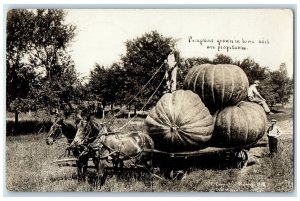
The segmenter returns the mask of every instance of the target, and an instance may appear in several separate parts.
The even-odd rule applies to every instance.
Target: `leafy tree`
[[[203,58],[199,57],[198,58],[194,57],[192,58],[188,58],[185,60],[185,64],[187,67],[188,68],[192,68],[193,66],[200,65],[208,63],[212,63],[212,61],[207,58]]]
[[[72,100],[78,97],[78,90],[76,87],[80,84],[76,74],[74,62],[66,51],[66,47],[70,44],[75,35],[76,26],[69,24],[64,24],[64,19],[66,14],[63,10],[57,9],[38,9],[35,14],[35,18],[33,32],[33,39],[30,45],[31,49],[28,53],[29,65],[40,70],[44,73],[41,77],[42,88],[36,91],[35,96],[39,98],[41,105],[46,105],[50,108],[55,107],[61,107],[66,104],[67,104]]]
[[[90,80],[88,84],[88,87],[91,93],[101,98],[102,100],[102,105],[104,110],[107,105],[110,104],[112,110],[114,104],[120,101],[123,89],[124,83],[124,71],[121,66],[117,63],[113,63],[110,67],[111,68],[106,68],[96,63],[94,69],[91,71]]]
[[[35,77],[35,71],[24,64],[23,59],[25,54],[29,49],[28,42],[32,35],[33,20],[34,14],[26,10],[10,10],[7,14],[7,20],[6,27],[7,31],[6,38],[6,59],[7,73],[6,86],[7,84],[6,97],[7,97],[6,101],[8,108],[15,112],[15,131],[19,130],[18,129],[18,115],[21,110],[26,106],[26,98],[30,91],[31,80]]]
[[[132,99],[147,82],[153,75],[163,64],[166,58],[168,53],[174,46],[176,41],[169,37],[165,37],[160,34],[156,31],[152,31],[141,36],[135,39],[126,41],[126,53],[121,59],[124,66],[124,88],[123,99],[128,100]],[[133,104],[136,109],[141,107],[141,105],[145,104],[147,100],[155,90],[163,78],[164,74],[164,68],[162,68],[152,81],[144,90],[134,101]],[[161,96],[164,89],[161,87],[156,94],[152,99],[150,105],[157,101]]]
[[[30,52],[28,52],[29,61],[31,66],[35,68],[41,68],[46,70],[46,75],[50,80],[61,73],[62,69],[60,67],[63,65],[59,65],[59,60],[63,58],[66,54],[65,50],[72,40],[75,35],[76,26],[69,24],[64,24],[64,21],[66,13],[62,10],[58,9],[37,9],[34,18],[34,26],[32,32],[33,33],[30,46]]]
[[[251,58],[247,58],[241,61],[235,61],[234,64],[242,68],[245,72],[249,80],[250,85],[251,84],[256,80],[265,80],[267,77],[269,73],[269,69],[265,67],[262,67],[256,62],[252,59]]]
[[[266,99],[266,101],[271,108],[276,104],[276,98],[277,94],[275,90],[273,82],[272,83],[271,73],[269,72],[264,80],[260,80],[260,84],[261,83],[257,90],[259,90],[261,95]]]
[[[232,58],[226,55],[222,54],[217,54],[213,60],[212,63],[215,64],[233,64],[233,62]]]
[[[56,69],[56,71],[52,70],[52,77],[44,75],[39,77],[39,81],[33,87],[34,91],[30,94],[32,98],[36,99],[36,103],[41,107],[47,106],[48,109],[55,108],[65,109],[65,106],[69,105],[67,109],[71,110],[70,102],[74,101],[78,102],[81,97],[81,90],[80,92],[81,83],[77,76],[74,62],[69,55],[60,55],[60,64],[56,64],[52,69]]]
[[[56,101],[57,96],[53,96],[54,92],[57,88],[62,86],[66,83],[75,84],[69,80],[66,74],[70,74],[74,80],[75,75],[74,66],[70,57],[66,52],[66,48],[75,35],[75,26],[71,25],[65,25],[64,22],[65,13],[61,10],[47,9],[30,10],[22,9],[12,9],[7,14],[7,27],[6,50],[7,76],[7,106],[15,111],[16,129],[17,131],[18,117],[18,113],[33,107],[38,107],[41,102],[44,106],[51,105],[47,100]],[[43,99],[43,101],[36,101],[36,98]],[[58,89],[60,94],[64,90]],[[70,91],[66,89],[65,91]]]
[[[273,87],[273,91],[275,95],[275,99],[276,103],[280,103],[282,104],[282,108],[289,100],[289,99],[293,92],[292,87],[292,80],[288,77],[287,72],[286,64],[282,62],[278,70],[270,73],[272,85]]]

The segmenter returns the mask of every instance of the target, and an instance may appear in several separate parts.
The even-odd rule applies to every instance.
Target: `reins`
[[[64,134],[62,130],[62,126],[64,126],[56,123],[57,122],[53,122],[53,124],[55,127],[55,129],[59,129],[59,134],[55,136],[55,139],[53,136],[53,140],[54,142],[56,141],[57,143],[61,143],[56,140],[60,139],[65,138],[69,141],[74,139],[67,138]],[[51,137],[49,134],[48,137]],[[68,144],[70,143],[65,143]]]
[[[104,143],[102,142],[100,142],[104,148],[108,150],[109,152],[110,153],[104,156],[100,157],[100,159],[105,159],[110,156],[116,153],[119,155],[124,156],[129,159],[126,160],[130,160],[135,159],[139,157],[140,157],[144,150],[145,149],[143,149],[134,156],[130,156],[125,153],[120,151],[121,150],[117,150],[113,149]]]
[[[116,153],[119,155],[121,155],[127,157],[129,159],[135,159],[141,156],[142,153],[144,152],[145,142],[144,136],[143,136],[139,134],[138,134],[140,137],[142,141],[141,151],[139,152],[134,156],[130,156],[123,152],[119,150],[114,149],[109,146],[103,142],[104,140],[103,141],[99,141],[99,143],[101,143],[103,147],[109,151],[110,153],[108,155],[101,157],[100,158],[100,159],[104,159]],[[100,135],[96,136],[100,138],[103,134],[105,136],[112,135],[116,135],[116,132],[110,132],[110,134],[104,133]],[[96,148],[95,150],[97,150]]]
[[[162,78],[161,82],[159,84],[156,88],[155,90],[151,95],[143,106],[139,111],[139,112],[143,111],[143,110],[151,100],[158,90],[162,84],[164,80],[164,78]],[[130,119],[129,121],[119,128],[117,130],[118,132],[124,128],[138,116],[138,111],[135,116]]]
[[[89,125],[87,126],[89,126],[89,130],[87,135],[84,137],[83,142],[84,143],[86,141],[88,141],[95,138],[95,140],[98,136],[98,135],[91,137],[90,136],[92,132],[92,128],[91,127],[93,126]]]
[[[113,117],[108,120],[111,121],[115,118],[116,118],[116,116],[120,114],[121,111],[122,113],[122,109],[123,109],[130,105],[138,95],[142,92],[143,92],[143,91],[146,87],[157,74],[162,68],[164,65],[164,63],[162,63],[159,67],[153,74],[149,80],[148,79],[147,83],[142,86],[142,87],[135,96],[128,100],[128,99],[123,102],[128,102],[125,105],[120,108],[119,112],[116,113]]]

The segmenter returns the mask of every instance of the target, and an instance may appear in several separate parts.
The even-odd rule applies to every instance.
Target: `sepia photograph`
[[[245,9],[161,9],[104,9],[8,8],[4,14],[5,38],[6,76],[6,131],[4,165],[5,187],[8,192],[276,192],[294,192],[294,177],[294,9],[269,8]]]

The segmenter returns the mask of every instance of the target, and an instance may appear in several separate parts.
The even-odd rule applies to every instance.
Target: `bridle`
[[[55,130],[53,132],[53,137],[51,136],[52,134],[51,132],[48,136],[49,137],[47,138],[52,137],[53,141],[53,142],[57,140],[58,139],[60,139],[63,134],[62,129],[62,125],[58,124],[55,122],[54,122],[52,126],[56,127],[54,128]],[[57,129],[59,129],[59,133],[57,134],[56,135]]]
[[[58,122],[53,122],[52,128],[54,126],[53,130],[54,129],[55,130],[53,136],[51,133],[48,135],[48,139],[50,136],[53,140],[53,142],[57,141],[59,139],[65,138],[69,141],[71,140],[72,142],[73,138],[70,138],[66,137],[66,136],[63,132],[63,126],[67,126],[62,122],[61,124],[56,123]],[[56,132],[60,132],[57,135]],[[69,144],[68,142],[67,144]],[[57,130],[58,128],[58,131]]]
[[[83,149],[82,153],[79,156],[79,158],[89,152],[84,151],[87,150],[89,146],[89,141],[97,138],[98,137],[97,135],[93,136],[91,136],[93,130],[91,124],[90,126],[90,122],[87,122],[85,126],[82,126],[82,131],[80,132],[86,133],[86,134],[83,139],[82,138],[81,144],[77,144],[77,143],[73,145],[72,144],[66,149],[71,149],[75,150],[76,149],[78,150]]]
[[[88,142],[89,141],[97,138],[98,136],[99,135],[91,136],[92,132],[92,130],[93,130],[91,125],[89,124],[91,123],[87,123],[86,128],[83,132],[86,132],[87,134],[83,139],[83,141],[82,139],[83,144]]]

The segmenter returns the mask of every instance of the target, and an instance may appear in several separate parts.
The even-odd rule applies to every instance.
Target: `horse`
[[[88,163],[89,158],[92,157],[90,151],[89,152],[90,147],[89,145],[95,140],[101,128],[101,125],[98,125],[96,122],[89,118],[85,119],[81,119],[81,120],[78,124],[78,128],[74,138],[70,145],[68,149],[73,150],[73,155],[79,159],[76,162],[78,175],[78,179],[80,180],[84,180],[86,179],[86,175]]]
[[[61,116],[57,116],[54,121],[49,131],[47,136],[46,143],[48,145],[53,145],[54,142],[59,139],[63,136],[67,139],[67,143],[70,144],[73,140],[76,134],[77,129],[73,124],[65,122],[63,117]]]
[[[100,181],[100,187],[104,184],[107,173],[106,173],[105,169],[110,161],[112,161],[114,168],[122,168],[124,165],[124,161],[129,160],[134,161],[134,163],[142,162],[145,166],[147,165],[146,161],[141,161],[144,149],[154,149],[153,139],[148,135],[140,131],[135,131],[125,134],[120,134],[113,132],[108,132],[107,125],[102,125],[102,128],[99,132],[97,139],[93,142],[91,146],[94,147],[93,161],[95,165],[97,178],[96,181]]]

